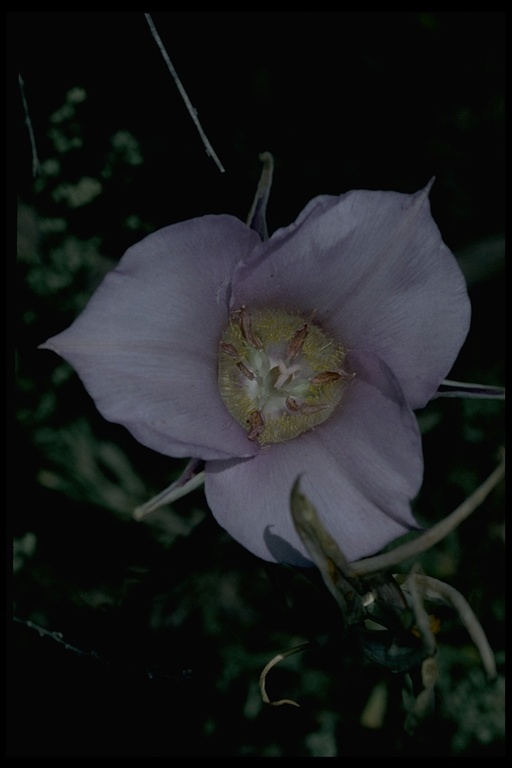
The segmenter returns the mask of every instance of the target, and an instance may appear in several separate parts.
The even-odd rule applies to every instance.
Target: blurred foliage
[[[337,607],[315,576],[264,563],[247,553],[215,524],[200,490],[135,524],[132,509],[165,487],[185,466],[137,445],[123,428],[103,421],[72,369],[56,356],[37,350],[37,345],[72,322],[102,278],[129,245],[157,227],[203,213],[224,212],[247,216],[259,173],[258,152],[270,149],[277,161],[269,212],[270,229],[289,223],[312,196],[358,187],[414,191],[436,174],[431,205],[445,239],[466,266],[473,308],[472,329],[450,378],[493,384],[504,384],[503,13],[155,13],[153,18],[227,173],[221,176],[205,152],[140,13],[8,13],[14,45],[11,61],[21,73],[40,166],[36,179],[31,174],[32,152],[24,107],[18,91],[13,111],[18,219],[15,322],[16,369],[15,444],[9,515],[14,541],[13,603],[17,621],[9,638],[11,756],[502,756],[504,752],[504,499],[501,485],[469,520],[420,560],[423,572],[452,584],[467,597],[495,650],[500,677],[488,685],[467,633],[455,613],[442,611],[438,656],[441,671],[433,714],[410,734],[406,729],[408,680],[366,660],[355,636],[343,633]],[[492,472],[504,441],[503,402],[436,399],[418,415],[424,436],[425,482],[414,509],[426,527],[450,512]],[[267,682],[270,698],[295,698],[301,708],[264,706],[258,688],[259,673],[275,654],[307,641],[311,647],[274,667]]]

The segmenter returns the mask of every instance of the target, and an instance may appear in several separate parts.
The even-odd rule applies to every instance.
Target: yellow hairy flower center
[[[301,313],[270,309],[257,310],[250,313],[245,306],[233,313],[219,344],[218,384],[221,396],[229,412],[247,432],[249,440],[256,440],[263,444],[287,441],[320,424],[329,417],[340,400],[344,386],[354,377],[341,369],[347,351],[323,331],[314,320],[314,312],[307,317]]]

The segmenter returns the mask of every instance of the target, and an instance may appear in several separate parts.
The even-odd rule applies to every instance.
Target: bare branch
[[[61,633],[48,630],[36,624],[29,620],[24,620],[14,615],[13,619],[15,623],[18,623],[23,625],[30,629],[37,631],[40,637],[48,637],[55,641],[64,647],[65,649],[84,657],[91,657],[101,661],[101,657],[94,651],[84,651],[73,646],[65,641]]]

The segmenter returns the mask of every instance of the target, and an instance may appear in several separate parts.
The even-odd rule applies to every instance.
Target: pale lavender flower
[[[193,457],[205,462],[205,496],[217,521],[242,545],[262,559],[301,565],[312,564],[290,514],[290,493],[297,478],[328,531],[349,561],[369,556],[417,525],[409,506],[421,487],[423,468],[421,439],[413,410],[425,407],[449,372],[469,329],[470,305],[463,276],[430,214],[429,187],[413,195],[376,191],[352,191],[338,197],[321,195],[310,202],[294,223],[263,240],[255,230],[230,215],[205,216],[163,228],[130,248],[71,327],[43,344],[72,363],[105,419],[124,425],[139,442],[170,457]]]

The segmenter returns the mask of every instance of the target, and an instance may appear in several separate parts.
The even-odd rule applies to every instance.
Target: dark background
[[[356,188],[416,191],[436,176],[431,196],[433,215],[466,274],[473,307],[472,328],[450,378],[504,385],[504,13],[433,12],[301,13],[155,12],[152,18],[225,173],[209,158],[142,13],[7,13],[7,200],[17,207],[18,255],[13,276],[8,272],[8,322],[14,331],[16,364],[14,408],[7,404],[16,444],[9,444],[8,520],[16,546],[12,593],[16,620],[8,635],[8,755],[13,756],[452,756],[503,755],[503,688],[485,685],[478,656],[457,616],[446,616],[439,638],[440,677],[434,716],[412,737],[403,732],[402,677],[365,661],[355,640],[342,634],[336,605],[310,582],[287,569],[266,566],[237,545],[213,522],[200,491],[140,524],[132,521],[131,510],[167,485],[183,466],[136,444],[123,428],[104,422],[69,366],[36,346],[71,323],[103,276],[129,245],[160,226],[208,213],[248,214],[260,172],[259,153],[268,150],[275,156],[274,183],[268,211],[269,230],[289,224],[313,196]],[[487,401],[438,400],[418,415],[424,435],[425,483],[414,507],[419,520],[428,526],[450,512],[493,471],[503,439],[503,403]],[[487,633],[502,672],[504,659],[503,489],[499,487],[462,527],[420,560],[424,571],[453,585],[467,597]],[[275,696],[297,698],[302,708],[262,707],[257,688],[259,672],[276,653],[309,640],[312,650],[286,659],[269,677]],[[383,683],[389,697],[382,728],[367,729],[360,716],[374,688]],[[21,77],[42,171],[33,179],[31,145],[17,74]]]

